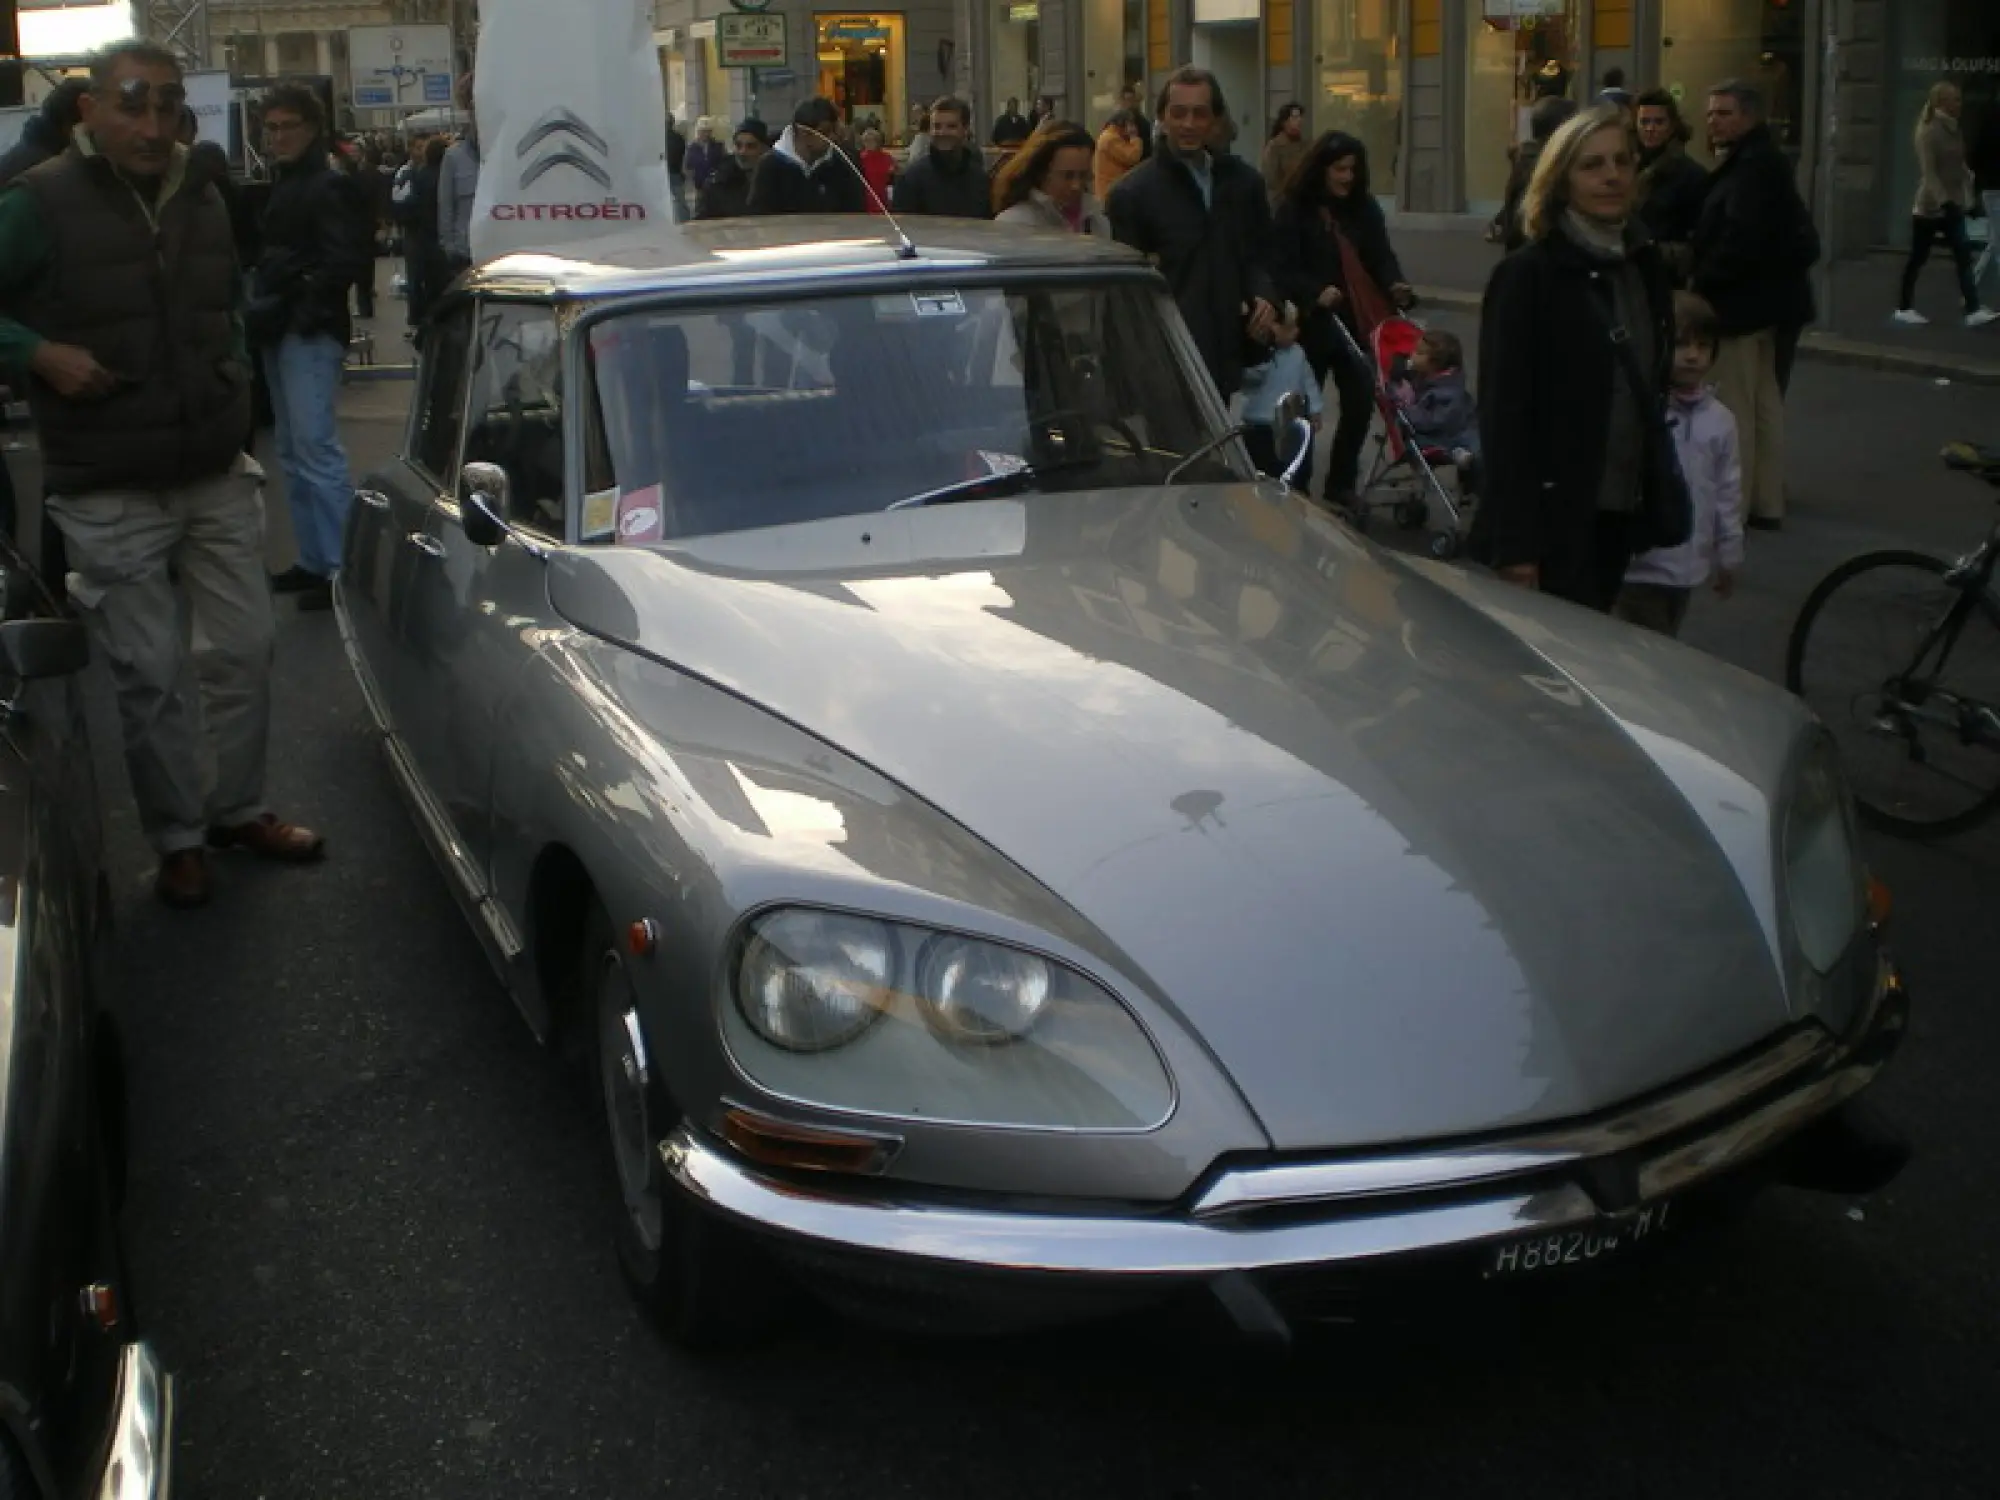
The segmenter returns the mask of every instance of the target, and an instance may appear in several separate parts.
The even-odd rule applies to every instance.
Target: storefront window
[[[886,140],[899,137],[908,118],[904,97],[904,23],[901,14],[818,13],[815,17],[818,51],[818,94],[832,101],[843,119],[857,135],[868,128],[882,129]]]
[[[1796,162],[1803,140],[1804,7],[1774,0],[1665,0],[1662,16],[1662,83],[1676,94],[1696,131],[1689,149],[1707,164],[1706,138],[1699,124],[1709,87],[1724,80],[1740,79],[1756,85],[1764,93],[1768,119],[1776,137]]]
[[[1127,83],[1139,84],[1144,79],[1144,0],[1082,0],[1084,85],[1069,105],[1069,111],[1090,128],[1099,128],[1118,107],[1118,96]]]
[[[1918,177],[1914,141],[1916,125],[1931,87],[1944,80],[1958,85],[1962,95],[1961,131],[1982,191],[2000,192],[2000,20],[1990,0],[1900,0],[1892,9],[1894,30],[1888,57],[1883,104],[1882,176],[1885,186],[1883,241],[1899,248],[1907,246]]]
[[[1024,115],[1040,90],[1040,8],[1038,0],[991,0],[990,88],[983,103],[986,118],[976,122],[981,140],[985,139],[1010,98],[1017,100]]]
[[[1552,94],[1576,97],[1583,91],[1576,78],[1580,6],[1577,0],[1483,0],[1468,60],[1465,129],[1465,182],[1469,210],[1478,213],[1494,213],[1502,202],[1511,165],[1508,149],[1528,136],[1528,114],[1535,100]]]
[[[1358,137],[1368,150],[1372,186],[1379,197],[1393,196],[1397,177],[1404,47],[1397,31],[1397,0],[1317,0],[1317,91],[1311,107],[1311,129],[1315,133],[1338,129]]]

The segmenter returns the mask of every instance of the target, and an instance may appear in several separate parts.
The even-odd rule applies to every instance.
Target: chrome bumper
[[[1374,1262],[1396,1257],[1468,1249],[1490,1241],[1624,1220],[1658,1198],[1687,1191],[1761,1159],[1865,1089],[1895,1048],[1908,1010],[1900,985],[1885,962],[1874,1003],[1857,1039],[1845,1046],[1818,1029],[1796,1032],[1718,1075],[1601,1121],[1483,1147],[1323,1162],[1248,1166],[1218,1174],[1189,1205],[1123,1216],[1050,1214],[939,1204],[877,1181],[866,1194],[851,1191],[851,1180],[778,1178],[750,1165],[683,1125],[659,1147],[667,1171],[685,1191],[755,1230],[820,1248],[929,1263],[935,1267],[1099,1277],[1186,1279]]]
[[[149,1345],[142,1342],[125,1345],[120,1358],[118,1385],[104,1466],[93,1493],[95,1500],[164,1500],[170,1493],[171,1447],[173,1411],[172,1380]]]

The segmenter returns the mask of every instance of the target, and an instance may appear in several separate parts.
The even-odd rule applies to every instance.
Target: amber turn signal
[[[1868,885],[1868,911],[1871,922],[1878,927],[1886,924],[1890,917],[1893,905],[1891,895],[1887,886],[1877,879],[1870,878]]]
[[[863,1175],[880,1172],[902,1143],[891,1138],[804,1126],[768,1117],[740,1107],[730,1107],[723,1116],[721,1133],[730,1146],[745,1157],[765,1165],[790,1169]]]
[[[115,1287],[105,1283],[96,1283],[83,1287],[79,1299],[82,1312],[101,1330],[107,1332],[114,1330],[120,1322],[119,1300]]]
[[[649,917],[632,921],[628,929],[626,941],[627,951],[634,957],[646,957],[656,949],[658,941],[658,929]]]

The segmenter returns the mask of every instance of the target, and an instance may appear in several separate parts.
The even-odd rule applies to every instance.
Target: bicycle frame
[[[2000,750],[2000,709],[1988,704],[1971,702],[1948,693],[1935,693],[1929,684],[1943,674],[1973,611],[1980,607],[2000,566],[2000,525],[1996,525],[1983,545],[1947,571],[1943,580],[1959,594],[1948,613],[1921,640],[1910,666],[1886,685],[1885,721],[1892,714],[1954,728],[1966,744],[1984,744]],[[1925,661],[1935,648],[1935,665],[1926,674]],[[1933,697],[1943,700],[1943,708],[1933,707]]]

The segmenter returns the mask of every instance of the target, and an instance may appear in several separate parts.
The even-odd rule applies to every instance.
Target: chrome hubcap
[[[653,1134],[650,1121],[648,1064],[636,1012],[627,1002],[617,959],[607,953],[600,979],[598,1007],[599,1053],[608,1135],[627,1213],[643,1245],[656,1250],[661,1242],[662,1204],[652,1161]]]

